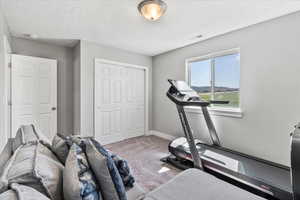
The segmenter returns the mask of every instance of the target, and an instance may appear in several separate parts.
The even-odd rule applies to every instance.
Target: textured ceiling
[[[64,43],[63,39],[67,39],[68,43],[74,39],[83,39],[101,44],[115,47],[147,55],[155,55],[221,34],[284,15],[300,10],[300,0],[191,0],[164,0],[168,5],[168,9],[165,15],[159,21],[153,22],[147,21],[141,17],[136,7],[140,1],[136,0],[1,0],[2,8],[10,29],[13,35],[19,36],[23,34],[36,34],[40,39]],[[204,35],[200,39],[195,36]]]

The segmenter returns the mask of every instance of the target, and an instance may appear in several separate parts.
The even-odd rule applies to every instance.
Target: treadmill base
[[[160,159],[161,161],[165,163],[170,164],[173,166],[174,166],[179,169],[184,170],[191,168],[193,168],[193,162],[186,160],[182,160],[178,159],[174,156],[173,155],[169,155],[169,156],[164,157]]]

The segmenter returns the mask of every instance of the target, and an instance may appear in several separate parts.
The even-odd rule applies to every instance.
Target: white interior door
[[[125,64],[116,63],[99,60],[96,59],[95,64],[95,138],[103,144],[115,142],[128,138],[143,135],[145,134],[145,99],[146,91],[145,87],[146,75],[145,69],[130,67]]]
[[[13,137],[20,125],[34,124],[38,128],[50,139],[56,134],[57,130],[57,60],[18,55],[12,55],[12,131]]]

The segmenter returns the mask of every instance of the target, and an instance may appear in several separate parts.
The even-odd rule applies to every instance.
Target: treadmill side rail
[[[203,115],[205,119],[210,135],[211,139],[213,143],[213,145],[217,146],[221,146],[218,135],[217,134],[215,127],[208,112],[207,107],[201,107]]]
[[[183,106],[177,105],[177,109],[179,114],[183,129],[188,142],[193,160],[194,163],[194,167],[199,169],[203,170],[202,159],[201,161],[200,156],[197,149],[193,135],[193,134],[187,119]]]

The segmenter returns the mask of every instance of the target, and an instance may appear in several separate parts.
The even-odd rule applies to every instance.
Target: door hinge
[[[12,101],[8,100],[10,101],[7,102],[8,106],[12,106]]]
[[[10,61],[8,64],[9,69],[10,68],[12,68],[12,63]]]

